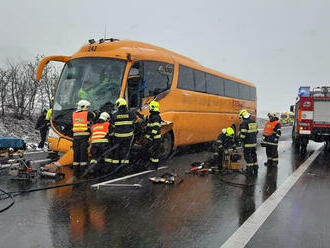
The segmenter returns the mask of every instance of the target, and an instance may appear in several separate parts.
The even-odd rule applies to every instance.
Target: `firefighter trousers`
[[[148,156],[151,163],[153,167],[153,168],[157,170],[158,168],[159,163],[160,159],[160,149],[161,143],[160,139],[154,139],[154,140],[149,142],[147,146]]]
[[[266,147],[267,163],[277,164],[278,162],[278,145],[267,145]]]
[[[40,131],[40,138],[41,138],[40,142],[38,146],[38,148],[43,148],[44,146],[44,144],[46,140],[48,128],[49,127],[45,126],[41,128]]]
[[[130,147],[131,137],[127,137],[123,138],[115,137],[114,140],[114,145],[118,145],[113,151],[113,155],[110,160],[112,164],[116,165],[123,164],[129,164],[129,160],[130,154],[129,155]]]
[[[86,166],[88,163],[88,152],[89,140],[89,136],[85,135],[86,136],[81,136],[73,137],[73,145],[74,157],[73,166]]]
[[[244,147],[243,154],[244,152],[244,158],[246,162],[247,167],[252,166],[258,166],[257,160],[256,147]]]

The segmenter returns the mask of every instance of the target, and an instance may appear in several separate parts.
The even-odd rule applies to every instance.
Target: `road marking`
[[[103,186],[108,184],[111,183],[124,180],[130,178],[136,177],[141,175],[150,173],[156,171],[154,170],[146,170],[148,171],[144,171],[139,173],[133,174],[123,177],[114,179],[100,183],[91,185],[92,189],[93,188],[99,189],[100,186]],[[167,166],[162,166],[164,167],[159,167],[158,170],[160,170],[168,168]]]
[[[220,248],[236,248],[245,247],[250,240],[273,211],[281,201],[288,192],[294,185],[303,174],[317,157],[324,147],[322,146],[317,150],[285,180],[285,181],[265,202],[244,222],[231,236]]]

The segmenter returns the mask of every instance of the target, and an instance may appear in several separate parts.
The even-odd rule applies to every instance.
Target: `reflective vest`
[[[52,115],[52,108],[50,108],[47,112],[45,119],[48,120],[50,120]]]
[[[265,125],[263,135],[266,136],[270,136],[274,134],[274,130],[276,126],[281,122],[277,121],[268,121]]]
[[[109,139],[105,138],[108,132],[110,123],[108,122],[104,122],[102,123],[97,123],[92,126],[92,131],[91,142],[94,143],[107,143]]]
[[[91,134],[88,131],[88,111],[79,111],[77,112],[73,112],[72,118],[73,126],[73,135],[76,136],[83,135],[87,135]]]

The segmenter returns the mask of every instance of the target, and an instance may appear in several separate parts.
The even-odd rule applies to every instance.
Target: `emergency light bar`
[[[310,96],[310,87],[300,87],[298,93],[299,96],[302,97],[300,96],[305,97]]]

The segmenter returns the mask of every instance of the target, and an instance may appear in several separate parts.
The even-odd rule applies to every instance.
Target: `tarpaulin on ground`
[[[24,149],[25,147],[25,143],[23,139],[14,137],[4,137],[0,136],[0,149],[12,148],[17,149]]]

